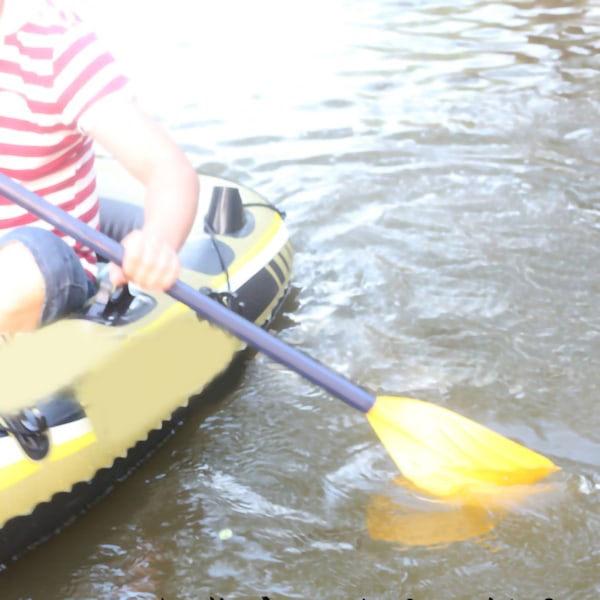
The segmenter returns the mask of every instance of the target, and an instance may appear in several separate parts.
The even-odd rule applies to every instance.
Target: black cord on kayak
[[[287,216],[286,212],[280,209],[276,206],[270,203],[262,203],[254,202],[252,203],[248,203],[244,204],[244,208],[249,207],[256,207],[269,209],[275,212],[279,215],[282,220],[285,220]]]

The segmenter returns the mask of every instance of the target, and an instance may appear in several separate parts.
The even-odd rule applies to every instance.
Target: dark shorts
[[[38,227],[28,226],[15,229],[0,237],[0,246],[12,241],[17,241],[26,246],[36,260],[45,281],[45,299],[40,324],[45,325],[79,309],[97,292],[95,283],[84,270],[76,253],[57,235]],[[141,208],[113,200],[101,200],[100,209],[101,230],[118,242],[128,233],[135,228],[141,227],[143,220],[143,212]]]
[[[82,307],[96,292],[95,284],[83,268],[79,258],[72,248],[67,245],[62,239],[53,233],[38,227],[28,226],[17,228],[0,237],[0,246],[13,241],[19,242],[28,248],[38,265],[45,281],[45,296],[40,325],[45,325],[61,317]]]

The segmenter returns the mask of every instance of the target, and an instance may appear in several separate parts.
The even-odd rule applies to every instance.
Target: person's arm
[[[116,285],[131,281],[146,289],[155,290],[167,290],[179,276],[180,265],[177,253],[190,231],[196,214],[199,190],[198,177],[189,161],[167,133],[133,101],[120,101],[107,104],[93,116],[93,125],[89,130],[90,135],[110,153],[136,178],[145,185],[145,220],[143,228],[128,235],[122,242],[125,249],[123,269],[111,264],[111,281]]]

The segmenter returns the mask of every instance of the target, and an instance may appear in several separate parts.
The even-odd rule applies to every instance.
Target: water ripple
[[[170,129],[200,170],[240,180],[283,206],[296,248],[294,303],[281,337],[372,390],[417,396],[459,411],[554,458],[564,470],[552,481],[552,492],[511,510],[439,514],[449,531],[480,516],[493,529],[449,543],[411,545],[370,537],[366,519],[370,506],[391,518],[409,514],[420,524],[432,523],[419,495],[391,484],[396,469],[362,415],[260,355],[252,357],[214,413],[193,423],[96,511],[0,582],[3,598],[165,597],[284,598],[515,597],[595,598],[597,593],[598,482],[598,396],[600,367],[598,149],[600,135],[599,56],[600,9],[595,2],[444,0],[407,1],[308,0],[296,6],[271,0],[223,0],[199,14],[189,1],[172,0],[167,11],[157,2],[82,1],[135,78],[141,102]]]

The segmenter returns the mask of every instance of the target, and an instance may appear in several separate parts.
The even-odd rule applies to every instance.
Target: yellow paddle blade
[[[367,417],[377,435],[404,476],[420,489],[432,495],[441,497],[464,496],[499,486],[531,484],[559,469],[549,459],[483,426],[442,407],[415,399],[383,396],[377,398]]]

